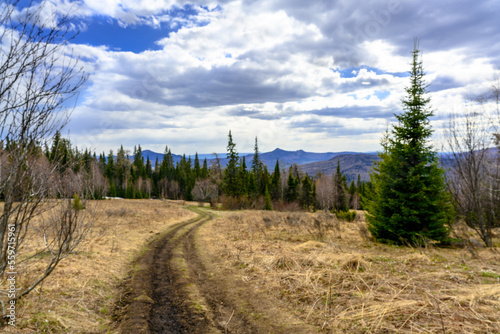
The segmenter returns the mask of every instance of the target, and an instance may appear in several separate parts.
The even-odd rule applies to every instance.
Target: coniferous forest
[[[227,150],[226,165],[222,166],[221,157],[200,160],[197,153],[194,157],[183,155],[179,161],[175,162],[170,148],[166,146],[163,158],[152,161],[148,157],[144,158],[141,145],[134,147],[133,152],[127,151],[122,145],[116,152],[102,153],[98,156],[87,149],[80,150],[58,132],[54,136],[51,147],[44,146],[44,156],[50,162],[60,162],[60,172],[80,174],[84,179],[92,180],[93,186],[91,197],[95,199],[102,199],[106,197],[116,197],[132,199],[146,199],[151,198],[195,201],[209,203],[214,206],[220,205],[226,209],[241,209],[245,208],[268,209],[316,210],[321,209],[339,212],[362,208],[361,198],[370,182],[362,181],[358,175],[357,182],[353,180],[348,184],[339,164],[334,175],[326,175],[319,173],[313,176],[302,172],[296,164],[283,169],[278,160],[271,169],[261,161],[257,138],[255,138],[255,146],[252,160],[247,162],[245,157],[239,157],[231,132],[229,130]]]

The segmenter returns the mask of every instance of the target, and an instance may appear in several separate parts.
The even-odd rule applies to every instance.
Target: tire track
[[[212,279],[207,272],[205,266],[199,256],[196,249],[196,229],[191,229],[183,240],[184,255],[188,264],[191,277],[199,289],[210,309],[210,316],[220,332],[228,334],[232,333],[245,334],[257,333],[261,332],[245,317],[240,313],[234,314],[234,311],[238,309],[239,305],[235,304],[230,296],[231,292],[227,290],[227,287]]]
[[[166,233],[155,240],[149,245],[149,249],[135,261],[133,271],[130,278],[125,281],[125,294],[118,306],[119,310],[117,316],[120,320],[119,331],[125,333],[203,333],[208,321],[200,318],[199,314],[195,314],[185,305],[186,297],[182,292],[182,285],[179,281],[179,275],[171,264],[174,249],[179,245],[189,232],[198,228],[213,217],[200,210],[193,209],[199,216],[190,220],[173,225]]]

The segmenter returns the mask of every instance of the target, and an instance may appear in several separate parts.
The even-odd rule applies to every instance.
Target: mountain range
[[[336,171],[338,161],[342,171],[346,176],[348,180],[356,180],[358,173],[362,180],[369,180],[369,172],[373,165],[373,162],[379,159],[378,155],[374,152],[360,153],[347,151],[341,152],[331,152],[321,153],[307,152],[303,150],[288,151],[278,148],[270,152],[264,152],[259,154],[260,159],[268,168],[271,173],[278,160],[281,168],[287,168],[293,164],[299,165],[300,169],[312,176],[320,172],[330,175]],[[157,158],[160,163],[163,160],[164,154],[154,152],[150,150],[143,150],[142,152],[144,159],[149,158],[153,165]],[[209,164],[215,159],[215,154],[199,154],[200,163],[206,158]],[[241,153],[238,155],[245,158],[247,166],[250,166],[253,158],[253,154]],[[221,165],[225,166],[227,162],[226,153],[216,154],[220,158]],[[183,156],[172,153],[174,163],[179,162]],[[190,157],[194,160],[194,155]]]

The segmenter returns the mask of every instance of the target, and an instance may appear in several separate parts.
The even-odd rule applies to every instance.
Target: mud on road
[[[116,316],[118,320],[118,332],[124,333],[255,333],[260,331],[255,327],[240,314],[234,315],[235,308],[229,296],[230,292],[222,285],[210,278],[197,252],[196,239],[196,232],[199,227],[212,219],[212,214],[197,208],[190,209],[198,213],[198,217],[175,225],[152,241],[134,263],[132,271],[129,277],[123,284],[123,295],[117,306]]]

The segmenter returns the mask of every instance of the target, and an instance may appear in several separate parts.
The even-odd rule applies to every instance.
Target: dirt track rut
[[[238,316],[233,317],[233,325],[237,317],[239,325],[232,330],[224,324],[233,308],[231,301],[226,298],[228,294],[225,287],[218,284],[209,278],[202,261],[197,254],[195,233],[199,227],[212,219],[212,215],[206,211],[196,208],[192,208],[199,216],[195,218],[175,225],[151,242],[146,250],[136,261],[129,279],[124,282],[124,295],[118,307],[117,316],[119,320],[118,332],[123,333],[258,333],[245,319]],[[195,286],[208,308],[201,310],[194,308],[186,289],[188,285]],[[178,263],[173,261],[179,261],[185,266],[180,269]]]

